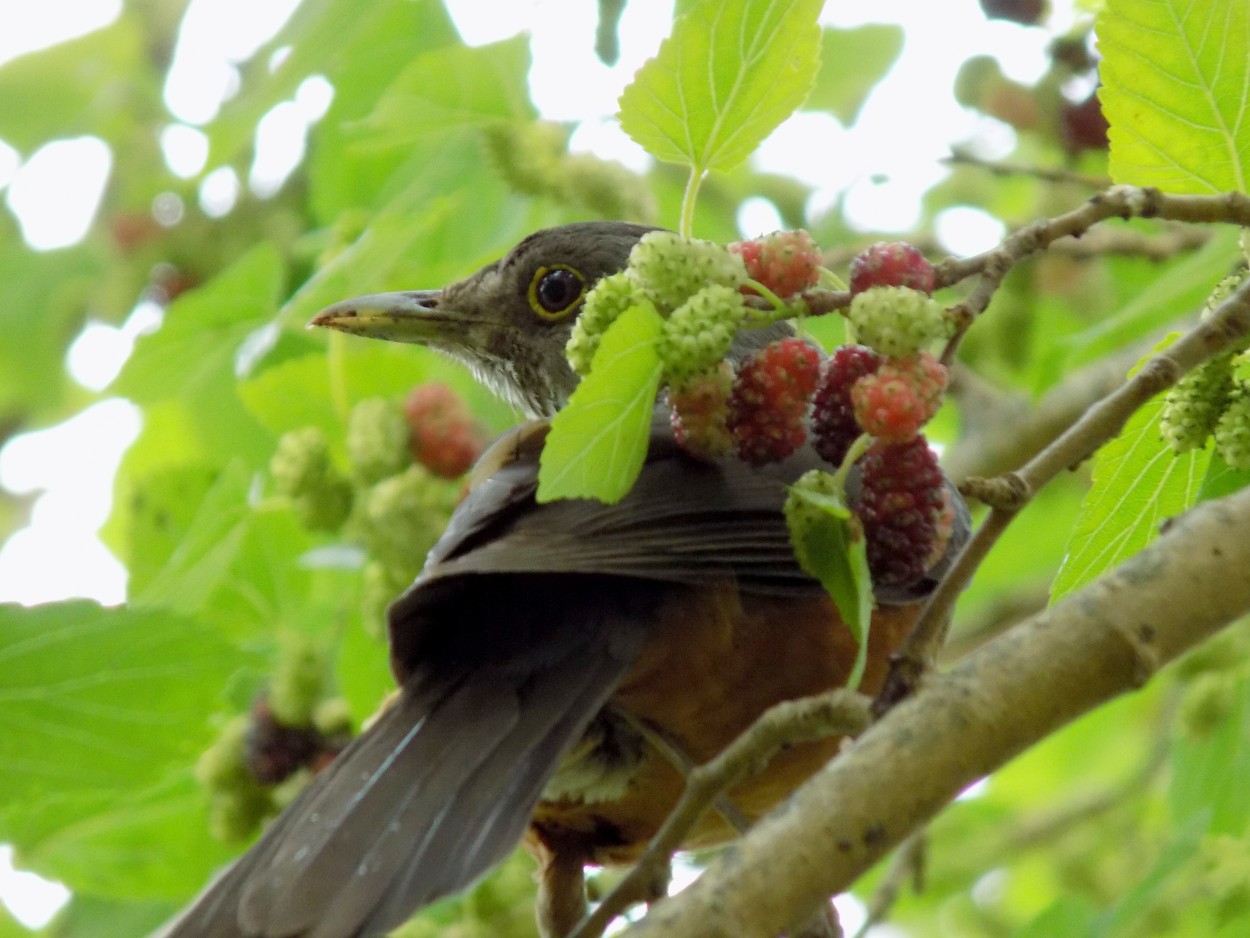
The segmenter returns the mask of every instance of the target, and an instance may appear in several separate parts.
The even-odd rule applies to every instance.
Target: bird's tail
[[[435,679],[413,674],[392,706],[339,756],[268,829],[255,846],[215,880],[190,907],[155,938],[360,938],[391,931],[424,904],[467,886],[515,847],[558,760],[606,700],[629,662],[620,656],[590,653],[583,644],[578,654],[548,659],[521,672],[501,667],[479,668]]]

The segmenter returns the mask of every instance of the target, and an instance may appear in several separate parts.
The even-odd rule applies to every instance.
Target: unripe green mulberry
[[[343,524],[351,510],[352,494],[351,485],[330,461],[328,440],[319,428],[308,427],[282,435],[270,463],[270,471],[279,492],[289,497],[303,524],[313,530],[335,530]]]
[[[707,285],[716,284],[738,289],[748,278],[743,258],[722,245],[698,239],[686,239],[671,231],[652,231],[644,235],[631,251],[628,273],[663,314],[671,312]]]
[[[1242,384],[1232,392],[1228,403],[1215,426],[1214,433],[1215,439],[1220,455],[1231,468],[1238,470],[1250,470],[1250,388]]]
[[[215,839],[224,843],[239,843],[248,839],[254,834],[266,817],[275,812],[275,807],[271,794],[267,789],[257,786],[244,790],[221,792],[211,797],[209,808],[209,831]]]
[[[340,696],[322,700],[317,705],[313,714],[313,724],[316,731],[326,737],[334,737],[352,733],[352,725],[350,709],[346,700]]]
[[[363,495],[352,520],[354,531],[374,559],[398,571],[419,569],[426,554],[442,531],[453,507],[454,491],[422,467],[413,465],[401,473],[379,482]]]
[[[248,728],[248,716],[241,715],[229,721],[222,729],[216,740],[200,755],[195,768],[195,776],[200,785],[211,792],[227,790],[245,785],[251,781],[245,758],[245,738]]]
[[[653,198],[649,187],[641,176],[616,161],[606,160],[589,153],[567,154],[559,163],[557,193],[568,202],[588,208],[595,214],[606,218],[643,219],[653,217],[655,211]]]
[[[318,643],[306,636],[298,633],[291,633],[283,639],[276,670],[268,695],[269,709],[278,723],[290,727],[303,728],[311,726],[313,713],[324,688],[327,666],[324,654]]]
[[[1227,673],[1205,673],[1189,682],[1180,708],[1179,723],[1189,735],[1200,738],[1208,735],[1219,727],[1229,716],[1237,705],[1241,684],[1235,675]]]
[[[1184,375],[1176,385],[1168,391],[1161,414],[1160,433],[1165,442],[1178,454],[1203,447],[1216,426],[1233,390],[1232,356],[1226,355],[1211,360]]]
[[[400,403],[383,397],[376,397],[359,401],[352,409],[347,423],[346,444],[349,459],[355,476],[367,485],[402,471],[411,461],[409,446],[410,431]]]
[[[483,128],[485,146],[488,159],[503,178],[515,191],[531,195],[549,194],[559,182],[559,167],[565,152],[568,133],[560,124],[548,121],[539,121],[522,124],[501,122],[487,125]]]
[[[603,334],[616,318],[626,310],[646,298],[633,279],[623,271],[600,279],[586,297],[566,347],[566,355],[575,372],[583,376],[589,373],[593,358]]]
[[[337,531],[350,515],[353,498],[353,491],[349,482],[341,476],[337,475],[328,480],[319,493],[315,494],[310,493],[292,498],[292,504],[301,522],[307,529],[317,531]]]
[[[736,288],[715,284],[701,288],[666,319],[658,350],[668,382],[676,384],[711,369],[727,355],[746,312],[743,295]]]
[[[901,358],[912,354],[950,335],[951,325],[941,305],[920,291],[900,286],[871,287],[853,298],[847,316],[855,331],[856,341],[888,357]]]
[[[224,842],[237,842],[248,838],[272,810],[272,802],[266,789],[257,782],[248,769],[245,751],[249,720],[245,714],[228,722],[218,737],[197,761],[195,772],[197,779],[209,795],[210,830],[215,838]]]
[[[329,444],[323,431],[316,427],[307,427],[302,429],[288,432],[279,439],[276,451],[271,459],[269,468],[279,492],[294,497],[317,490],[328,476],[334,473],[329,454]]]

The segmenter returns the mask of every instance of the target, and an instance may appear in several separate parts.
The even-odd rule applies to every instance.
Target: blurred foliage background
[[[65,247],[35,248],[14,211],[0,211],[0,446],[114,397],[138,406],[142,427],[120,463],[103,539],[127,570],[127,601],[121,607],[74,599],[0,610],[0,841],[14,844],[18,865],[68,885],[73,898],[39,934],[71,938],[143,934],[163,920],[243,846],[258,820],[286,796],[280,789],[224,799],[201,754],[233,738],[264,687],[302,680],[329,720],[360,725],[390,687],[377,616],[385,598],[414,572],[460,484],[403,467],[372,478],[351,455],[349,425],[360,401],[401,401],[416,385],[444,382],[465,398],[484,437],[515,419],[458,368],[423,350],[311,333],[303,325],[323,305],[354,294],[441,285],[474,270],[536,228],[597,216],[676,225],[686,173],[654,161],[637,170],[569,146],[572,124],[542,120],[526,89],[534,52],[526,35],[471,47],[436,0],[303,0],[270,39],[238,65],[236,88],[193,137],[205,156],[190,173],[171,170],[167,136],[174,121],[163,94],[186,10],[177,0],[133,0],[108,26],[0,65],[0,138],[24,161],[54,141],[99,140],[112,155],[103,198],[84,237]],[[1250,928],[1250,698],[1243,629],[1235,628],[1132,697],[1101,709],[1018,759],[945,813],[930,832],[921,892],[904,883],[887,933],[922,936],[1077,935],[1245,935]],[[1010,469],[1017,419],[1083,381],[1114,381],[1169,330],[1194,317],[1213,284],[1239,264],[1235,234],[1133,222],[1105,244],[1059,248],[1015,269],[963,346],[957,393],[933,430],[956,474]],[[1002,232],[1075,206],[1108,181],[1107,126],[1098,105],[1093,2],[1057,26],[1038,2],[960,2],[976,13],[1033,33],[1049,59],[1033,82],[1016,81],[988,46],[962,61],[948,94],[981,123],[921,198],[907,237],[936,259],[955,249],[939,224],[955,208]],[[1044,605],[1060,565],[1067,590],[1147,540],[1156,522],[1190,502],[1208,470],[1209,453],[1163,462],[1149,412],[1101,472],[1123,477],[1112,504],[1082,508],[1091,473],[1084,467],[1045,490],[991,557],[962,601],[951,658]],[[812,183],[748,163],[707,179],[695,224],[699,237],[733,241],[753,217],[811,230],[837,271],[867,242],[901,236],[849,216],[845,192],[814,200]],[[851,126],[873,119],[871,89],[897,62],[906,28],[871,25],[823,30],[821,68],[804,108]],[[532,935],[530,861],[521,855],[466,896],[444,902],[404,930],[406,935]],[[281,438],[312,427],[326,443],[325,474],[351,487],[352,516],[312,521],[270,471]],[[306,152],[279,186],[244,186],[267,117],[303,95],[321,99],[323,113],[306,121]],[[105,324],[139,337],[118,376],[93,391],[72,376],[66,354],[84,330]],[[371,498],[406,505],[411,569],[385,551],[389,533],[369,528]],[[0,538],[22,530],[34,497],[0,489]],[[888,875],[888,862],[841,905],[852,927]],[[601,2],[597,50],[613,55],[620,4]],[[0,909],[0,938],[32,933]],[[892,114],[905,153],[915,115]],[[91,463],[87,440],[60,458]],[[1228,150],[1250,155],[1231,128]]]

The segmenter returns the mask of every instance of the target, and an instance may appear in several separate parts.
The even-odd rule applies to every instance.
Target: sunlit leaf
[[[1198,497],[1201,501],[1216,499],[1232,494],[1250,485],[1250,471],[1233,469],[1224,460],[1217,449],[1212,453],[1207,472],[1200,489]]]
[[[647,62],[621,96],[619,120],[623,130],[660,160],[692,166],[701,171],[730,169],[746,158],[757,145],[807,98],[818,69],[821,33],[816,21],[822,5],[819,0],[719,2],[707,0],[675,23],[672,35],[662,44],[657,57]]]
[[[1163,401],[1161,395],[1134,414],[1120,435],[1100,450],[1094,464],[1092,487],[1085,500],[1063,564],[1052,586],[1051,597],[1054,602],[1094,579],[1155,539],[1162,522],[1192,506],[1200,490],[1210,457],[1209,450],[1196,450],[1177,456],[1160,437],[1159,424]]]
[[[1109,0],[1096,22],[1101,59],[1101,100],[1110,125],[1110,171],[1115,181],[1181,193],[1247,191],[1250,184],[1250,122],[1244,118],[1250,108],[1250,4],[1225,0]]]
[[[549,501],[562,498],[594,498],[611,504],[621,499],[632,486],[645,460],[651,418],[662,369],[657,346],[664,322],[652,304],[646,301],[623,312],[604,334],[589,375],[580,384],[565,407],[554,419],[541,456],[538,501]]]

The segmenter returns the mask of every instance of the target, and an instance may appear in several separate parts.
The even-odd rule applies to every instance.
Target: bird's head
[[[338,302],[319,313],[311,323],[366,337],[421,344],[447,354],[465,363],[482,383],[530,416],[552,416],[566,401],[579,380],[565,359],[565,347],[587,291],[602,277],[625,268],[633,245],[652,228],[631,223],[599,221],[572,224],[541,230],[525,238],[503,258],[442,289],[374,294]]]

